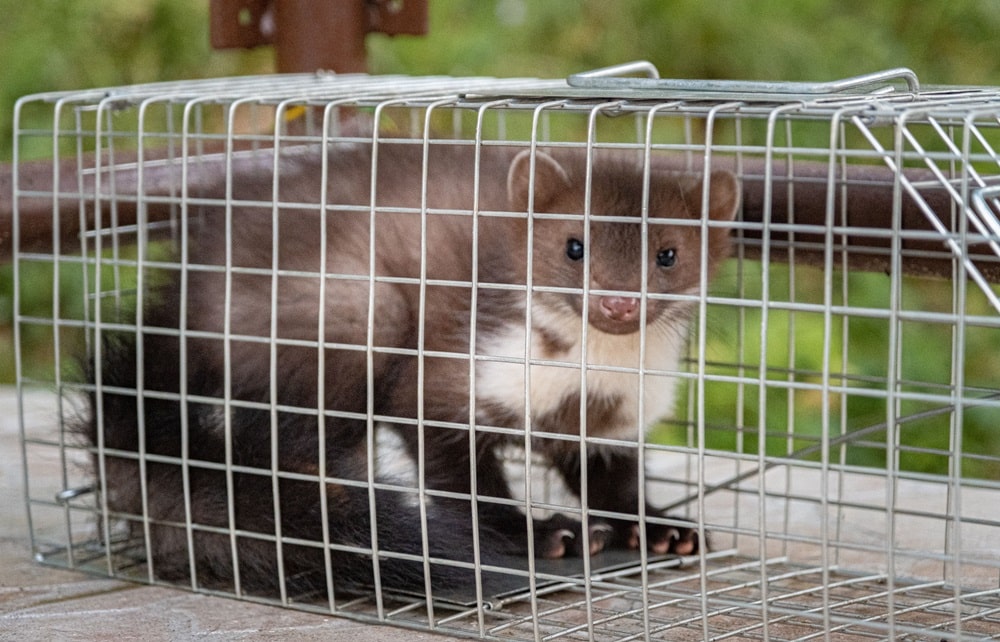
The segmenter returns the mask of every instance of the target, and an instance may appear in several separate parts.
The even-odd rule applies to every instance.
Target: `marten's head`
[[[702,244],[702,216],[713,222],[731,222],[738,208],[741,189],[733,173],[713,171],[705,182],[701,176],[651,169],[648,173],[648,198],[642,166],[621,158],[603,158],[599,151],[589,171],[583,154],[558,155],[559,160],[543,152],[521,152],[513,159],[508,176],[508,198],[514,211],[532,211],[532,269],[533,299],[584,315],[593,328],[611,334],[625,334],[640,330],[642,294],[689,295],[698,294],[703,270],[710,279],[717,265],[730,253],[729,229],[713,224],[707,228],[707,243]],[[674,316],[691,308],[692,299],[646,297],[646,324]],[[588,279],[586,297],[583,291],[585,275]],[[707,187],[707,203],[702,201]]]

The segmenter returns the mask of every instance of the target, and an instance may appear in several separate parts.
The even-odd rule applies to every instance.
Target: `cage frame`
[[[481,114],[502,104],[534,110],[536,115],[557,104],[573,104],[577,110],[591,115],[608,113],[609,108],[648,114],[649,127],[652,128],[653,114],[675,107],[702,115],[709,124],[719,115],[742,109],[752,119],[767,114],[767,134],[759,174],[764,193],[750,193],[744,183],[744,200],[749,196],[760,199],[760,220],[745,218],[733,226],[738,235],[746,233],[737,249],[740,260],[758,256],[765,274],[773,259],[789,261],[793,266],[799,262],[819,264],[826,277],[823,279],[823,302],[819,306],[786,302],[785,312],[823,313],[823,356],[820,384],[814,388],[822,397],[837,391],[831,380],[834,377],[830,361],[835,312],[851,318],[865,311],[846,303],[838,308],[834,303],[834,273],[838,266],[856,265],[856,257],[847,255],[858,248],[849,239],[837,247],[836,238],[850,239],[853,233],[873,240],[876,245],[888,241],[888,252],[870,264],[862,262],[862,267],[886,266],[892,275],[891,305],[884,315],[890,322],[890,362],[901,341],[898,335],[901,321],[952,323],[958,337],[955,346],[965,348],[963,335],[967,325],[996,329],[998,323],[996,317],[967,315],[964,312],[923,314],[905,309],[901,304],[901,275],[908,271],[937,273],[953,277],[957,297],[964,302],[968,285],[974,285],[985,295],[993,311],[1000,312],[1000,303],[991,283],[997,279],[996,259],[1000,258],[1000,224],[997,221],[996,176],[990,177],[975,168],[975,164],[997,164],[997,153],[976,130],[977,122],[995,120],[1000,111],[1000,94],[987,88],[935,88],[927,91],[909,83],[905,92],[897,89],[855,93],[852,88],[845,93],[822,91],[808,99],[794,93],[779,101],[773,93],[738,102],[726,93],[724,101],[719,95],[700,93],[688,85],[662,90],[640,88],[636,97],[627,95],[632,89],[623,86],[582,88],[563,81],[532,80],[375,78],[362,75],[345,77],[324,75],[281,76],[279,79],[238,79],[188,84],[176,83],[130,89],[151,95],[169,96],[190,106],[195,101],[228,103],[231,109],[240,105],[242,101],[274,104],[274,143],[283,145],[290,137],[281,135],[283,113],[291,106],[318,104],[324,107],[322,136],[325,145],[332,111],[343,105],[375,107],[376,111],[400,103],[408,108],[425,110],[423,132],[429,132],[432,113],[438,106],[474,110],[480,105],[474,144],[478,147],[482,140]],[[706,638],[720,633],[709,626],[710,616],[725,613],[726,608],[709,608],[709,597],[726,594],[725,589],[714,592],[708,586],[708,579],[757,563],[759,598],[747,602],[733,601],[728,605],[735,613],[758,604],[764,616],[759,624],[750,624],[724,634],[733,636],[760,630],[760,634],[778,639],[782,634],[768,631],[779,629],[785,621],[805,618],[815,625],[815,610],[819,608],[822,632],[817,635],[828,636],[837,631],[851,632],[852,626],[862,626],[863,633],[893,637],[901,634],[921,635],[934,629],[896,620],[897,615],[905,615],[911,607],[903,606],[897,613],[896,602],[905,604],[911,592],[937,585],[952,595],[921,604],[953,604],[952,617],[933,626],[953,626],[951,631],[941,630],[942,639],[966,639],[963,625],[976,620],[963,615],[969,604],[982,599],[984,605],[979,612],[988,621],[994,621],[1000,606],[992,606],[997,598],[997,587],[964,594],[959,581],[949,586],[947,582],[912,585],[891,573],[870,581],[885,581],[888,587],[881,595],[887,602],[883,624],[874,616],[867,622],[831,610],[835,601],[830,591],[841,584],[831,581],[833,568],[846,586],[856,581],[827,557],[832,548],[839,555],[842,546],[829,543],[830,528],[824,521],[819,544],[824,558],[818,566],[821,604],[805,611],[775,606],[767,588],[773,579],[807,574],[817,568],[796,570],[790,567],[787,573],[770,573],[772,558],[761,538],[758,560],[737,561],[722,569],[709,568],[709,562],[732,553],[726,550],[697,557],[697,577],[692,580],[699,590],[690,593],[673,593],[657,584],[653,589],[648,580],[648,572],[659,568],[655,564],[642,564],[639,590],[641,607],[627,612],[640,620],[640,628],[634,633],[638,638],[663,632],[680,625],[664,620],[652,623],[649,606],[652,594],[662,595],[662,603],[695,603],[702,613],[689,616],[694,627]],[[129,213],[127,206],[120,212],[109,212],[108,226],[113,228],[115,215],[121,217],[116,224],[135,225],[140,235],[148,223],[156,221],[155,200],[142,196],[147,181],[175,180],[177,170],[176,164],[146,165],[142,143],[131,175],[127,170],[120,177],[115,173],[120,169],[112,158],[107,175],[112,192],[105,193],[102,182],[105,176],[100,153],[96,155],[91,184],[83,176],[75,176],[68,184],[59,164],[51,165],[51,183],[41,189],[20,186],[19,176],[24,164],[17,159],[19,148],[15,144],[13,221],[15,282],[20,283],[17,271],[23,261],[65,260],[60,245],[92,223],[84,219],[88,204],[95,204],[103,214],[102,202],[106,198],[115,205],[128,203],[128,195],[136,193],[135,200],[148,208],[144,213],[141,206]],[[634,585],[616,584],[615,570],[606,575],[589,573],[589,561],[585,560],[582,584],[569,582],[558,586],[565,591],[582,591],[585,599],[581,600],[585,612],[584,622],[559,628],[560,624],[543,634],[543,623],[567,607],[558,602],[548,603],[548,608],[541,608],[551,588],[538,586],[534,583],[535,569],[529,559],[528,615],[510,615],[510,621],[491,626],[486,618],[498,616],[497,609],[504,601],[486,606],[489,603],[478,590],[476,600],[480,604],[458,614],[437,617],[435,609],[441,609],[427,596],[421,608],[426,612],[426,623],[397,618],[420,605],[389,608],[377,591],[374,616],[350,610],[356,605],[349,603],[334,607],[332,596],[329,609],[291,602],[284,592],[276,602],[319,612],[334,612],[367,621],[377,620],[418,628],[432,628],[460,634],[493,635],[502,640],[501,632],[515,628],[515,622],[530,628],[529,635],[538,638],[548,635],[571,635],[582,630],[592,638],[601,624],[622,619],[623,615],[595,614],[594,604],[613,599],[618,591],[636,590]],[[823,453],[818,467],[801,460],[802,451],[810,448],[791,449],[781,458],[768,454],[762,445],[755,458],[752,453],[730,456],[729,461],[737,465],[737,474],[724,482],[705,483],[703,469],[716,453],[707,452],[704,438],[704,414],[693,421],[699,430],[696,446],[687,451],[695,460],[698,505],[704,505],[706,494],[760,473],[766,474],[770,468],[786,468],[786,486],[790,486],[792,470],[818,469],[820,473],[831,472],[829,450],[858,437],[849,433],[823,439],[817,445]],[[775,222],[775,215],[783,208],[799,214],[799,191],[811,194],[808,190],[815,185],[808,170],[804,179],[792,169],[799,166],[798,156],[804,153],[820,156],[818,147],[798,148],[773,142],[780,137],[781,116],[788,113],[831,123],[825,181],[820,182],[819,193],[824,194],[823,205],[818,208],[824,217],[802,222],[799,218]],[[838,190],[846,190],[851,181],[848,160],[873,159],[886,163],[889,168],[888,203],[891,203],[891,216],[887,227],[885,219],[868,226],[839,223],[830,219],[838,213],[846,215],[852,206],[837,203]],[[108,116],[118,110],[147,104],[129,94],[128,88],[70,94],[70,92],[23,98],[15,110],[15,131],[29,137],[33,133],[18,126],[23,108],[32,101],[54,101],[57,113],[72,100],[98,102],[96,122],[101,125],[100,113]],[[888,118],[894,125],[893,149],[879,146],[877,140],[869,139],[876,149],[869,154],[839,154],[838,136],[844,136],[840,123],[869,122],[882,125]],[[693,397],[703,399],[705,382],[713,379],[707,372],[706,327],[708,305],[729,305],[743,309],[747,302],[739,303],[736,298],[707,294],[707,283],[702,284],[702,294],[698,298],[698,331],[695,334],[697,344],[694,373],[690,376],[697,389]],[[713,154],[725,155],[727,152],[736,152],[737,164],[741,153],[752,156],[760,153],[760,147],[731,147],[709,141],[665,145],[663,147],[683,155],[686,163],[700,164],[703,169],[713,166]],[[935,153],[923,150],[918,139],[908,135],[908,122],[927,125],[926,114],[932,114],[930,126],[938,131],[961,127],[960,146],[952,144],[945,151]],[[993,481],[968,479],[962,475],[960,465],[940,480],[959,499],[965,487],[977,488],[985,492],[1000,490],[1000,485]],[[337,90],[349,93],[370,82],[380,85],[398,85],[389,93],[358,100],[350,97],[330,98],[324,85],[346,83]],[[48,210],[40,210],[53,219],[49,238],[28,231],[22,238],[33,213],[29,198],[47,199]],[[960,427],[964,410],[980,405],[996,410],[1000,405],[989,397],[970,397],[956,393],[935,399],[942,403],[951,400]],[[33,382],[30,377],[22,376],[21,324],[32,325],[40,321],[20,314],[19,306],[15,323],[15,351],[18,360],[18,397],[21,398]],[[895,482],[886,489],[885,508],[889,516],[889,536],[884,551],[890,567],[895,567],[894,517],[901,509],[896,506]],[[922,254],[919,249],[912,254],[917,260],[911,262],[901,246],[905,241],[946,241],[947,251]],[[959,570],[964,564],[991,566],[986,558],[963,556],[960,544],[956,552],[942,553],[938,561]],[[766,329],[769,310],[780,310],[768,292],[770,279],[764,275],[760,311],[764,318],[761,326]],[[42,553],[43,546],[33,543],[33,548],[44,562],[76,567],[74,546],[67,546],[65,561]],[[769,491],[765,482],[757,484],[760,524],[766,523],[765,506],[781,493]],[[67,514],[67,529],[72,503],[81,495],[79,489],[66,487],[52,506],[61,506]],[[198,189],[191,179],[191,158],[186,151],[181,154],[180,179],[185,190]],[[72,226],[67,231],[59,217],[68,209],[61,202],[67,200],[75,204],[81,218],[75,230]],[[253,145],[269,135],[243,137],[232,130],[233,122],[230,118],[224,140],[229,148],[238,140]],[[950,522],[957,529],[967,520],[961,512],[961,504],[954,503],[947,509],[947,514],[932,514]],[[23,453],[26,463],[31,460],[30,445],[54,446],[30,435],[22,421]],[[920,482],[926,478],[920,475],[906,475],[890,463],[888,474],[892,481]],[[905,196],[917,201],[916,210],[923,218],[918,226],[911,217],[908,220],[902,204]],[[939,201],[925,196],[921,189],[936,180],[946,193]],[[954,172],[949,177],[936,162],[953,162],[957,157],[963,166],[956,183]],[[899,386],[891,374],[886,376],[886,401],[905,398],[895,391]],[[41,501],[32,493],[29,466],[25,468],[26,501],[30,509]],[[958,381],[951,385],[963,390],[964,352],[956,352]],[[825,520],[828,520],[828,493],[824,485],[816,501]],[[759,363],[756,381],[772,381],[766,358]],[[187,88],[201,96],[190,100],[171,96],[171,91]],[[475,621],[471,629],[449,628],[447,625],[472,617]],[[890,407],[885,428],[892,433],[897,422],[896,412]],[[222,156],[227,176],[233,163],[240,159],[232,153]],[[874,185],[872,192],[886,204],[886,185]],[[767,385],[758,386],[761,412],[766,408]],[[55,130],[58,130],[58,115],[53,129],[53,156],[61,157]],[[784,174],[787,191],[796,193],[783,199],[777,193]],[[253,83],[276,82],[273,93],[262,91]],[[998,528],[996,520],[979,518],[979,526]],[[822,420],[827,423],[823,434],[830,435],[830,412],[822,412]],[[100,328],[100,305],[95,308],[98,318],[82,322]],[[185,195],[167,200],[169,204],[184,207]],[[545,139],[534,128],[530,141],[531,146]],[[910,170],[914,161],[924,161],[927,171]],[[811,246],[801,238],[821,236],[821,243]],[[203,94],[221,86],[222,95],[208,98]],[[100,232],[106,225],[100,215],[92,220]],[[970,253],[968,247],[987,245],[988,251]],[[985,151],[973,153],[970,148],[977,139]],[[184,132],[166,138],[178,137],[186,147],[189,136]],[[654,146],[647,133],[645,148],[648,157]],[[680,577],[664,580],[664,587],[680,582]],[[415,94],[407,94],[407,83],[419,87]],[[853,471],[852,466],[841,464],[837,472]],[[112,531],[104,510],[104,532]],[[755,248],[752,233],[759,232],[759,248]],[[61,389],[63,384],[57,372],[54,384]],[[626,95],[608,100],[608,92]],[[102,237],[99,233],[93,236],[99,249]],[[700,511],[697,523],[702,527],[706,524]],[[857,183],[876,182],[874,179],[862,177]],[[744,376],[741,383],[752,383],[753,376]],[[423,145],[431,144],[429,133],[425,133]],[[80,162],[83,157],[78,151],[71,159]],[[704,402],[696,405],[696,411],[704,413]],[[777,159],[785,156],[789,160],[783,167]],[[159,583],[149,571],[147,582]],[[781,234],[789,234],[788,241],[782,246]],[[192,589],[210,592],[192,582]],[[638,447],[646,449],[648,446],[641,437]],[[710,125],[704,127],[709,135],[716,130]],[[816,631],[794,639],[809,639]],[[766,350],[767,337],[762,338],[762,351]],[[744,215],[753,210],[744,203]],[[213,136],[197,137],[200,143]],[[65,441],[54,445],[65,450]],[[144,259],[136,259],[136,265],[144,265]],[[786,535],[783,544],[795,539]],[[766,617],[768,613],[777,613],[777,618]],[[735,585],[750,585],[749,579]],[[423,528],[426,550],[426,522]],[[776,568],[785,562],[774,560]],[[831,502],[839,507],[844,500]],[[429,91],[430,83],[435,83],[434,91]],[[369,478],[369,488],[377,482]],[[744,461],[751,468],[741,469]],[[109,560],[108,572],[114,574]],[[588,143],[588,152],[596,146]],[[993,456],[983,455],[991,463]],[[605,589],[606,595],[594,595]],[[824,475],[821,485],[828,483]],[[242,595],[244,599],[260,599]],[[277,164],[277,155],[270,160]],[[646,563],[646,554],[639,556]],[[895,171],[907,166],[907,171]],[[19,301],[19,289],[14,292]]]

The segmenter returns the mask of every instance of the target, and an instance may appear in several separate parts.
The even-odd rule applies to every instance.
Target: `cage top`
[[[150,102],[226,102],[245,101],[265,103],[295,102],[328,103],[340,101],[363,104],[397,101],[411,106],[445,100],[483,102],[507,99],[523,104],[557,101],[578,104],[615,100],[641,108],[664,103],[693,103],[705,108],[721,104],[770,109],[783,105],[827,111],[857,107],[896,114],[901,110],[946,109],[1000,111],[1000,87],[920,86],[913,71],[896,69],[826,83],[663,79],[649,62],[639,61],[578,74],[563,79],[421,76],[317,73],[269,75],[155,83],[88,90],[44,93],[26,97],[22,101],[40,100],[49,102],[98,103],[111,109]],[[642,72],[646,77],[632,76]]]

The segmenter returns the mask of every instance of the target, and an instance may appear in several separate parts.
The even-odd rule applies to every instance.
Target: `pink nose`
[[[638,318],[640,310],[640,304],[639,299],[633,297],[611,296],[606,296],[601,298],[600,305],[601,312],[610,319],[617,321],[633,321]]]

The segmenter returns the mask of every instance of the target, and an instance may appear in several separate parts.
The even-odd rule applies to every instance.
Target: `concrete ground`
[[[122,640],[139,639],[146,641],[199,639],[204,640],[315,640],[352,642],[446,640],[453,638],[390,627],[364,624],[345,619],[169,589],[89,576],[84,573],[42,566],[31,559],[25,503],[22,454],[19,439],[16,399],[13,388],[0,388],[0,565],[0,641]],[[39,407],[32,420],[44,421],[47,410]]]

